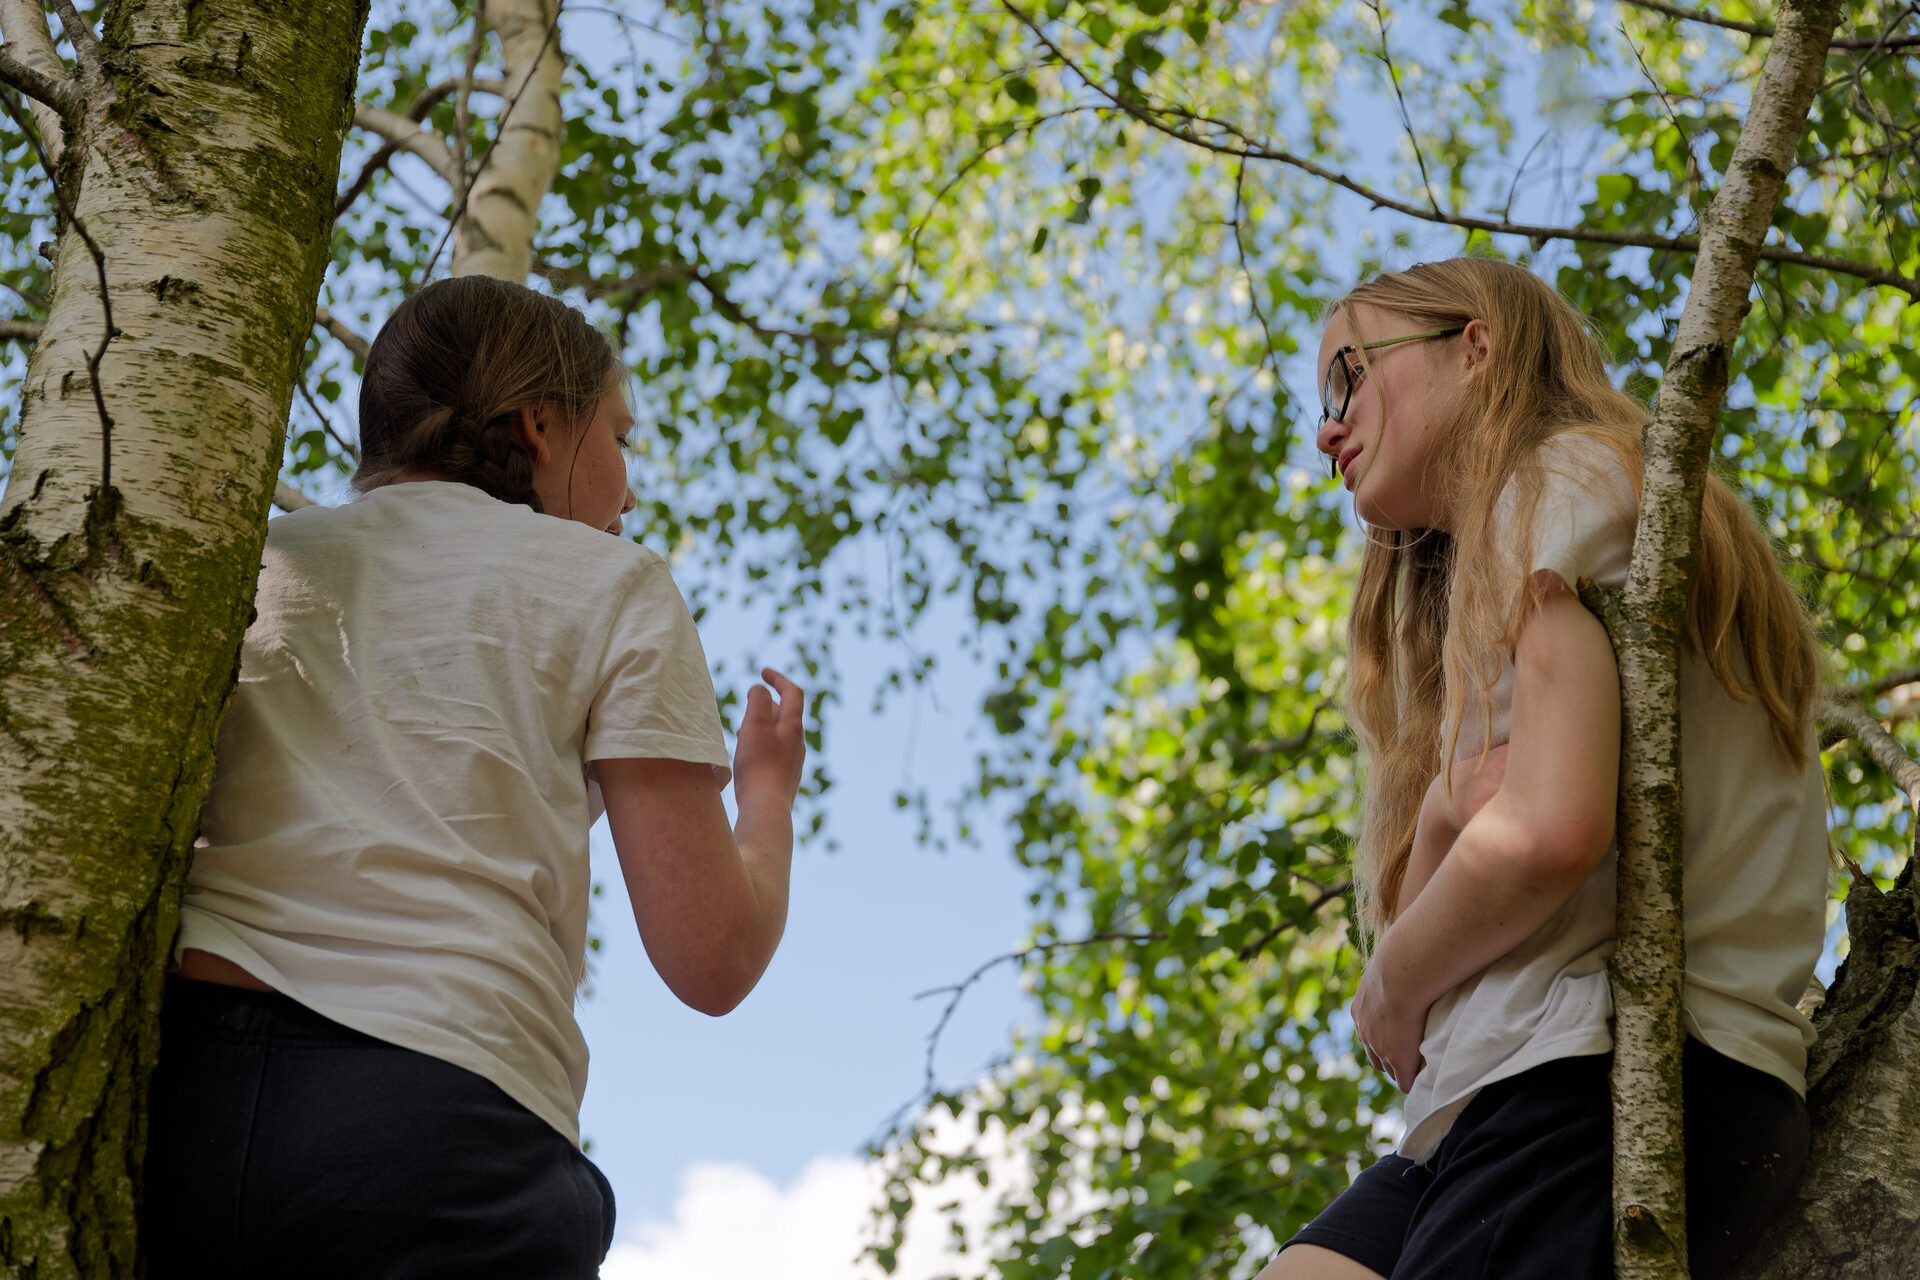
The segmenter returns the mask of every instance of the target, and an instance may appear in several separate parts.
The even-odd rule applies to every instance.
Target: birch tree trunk
[[[522,283],[533,265],[533,241],[541,202],[550,190],[556,172],[563,126],[560,99],[564,67],[558,32],[558,0],[485,0],[481,21],[498,35],[503,55],[502,86],[508,95],[496,126],[496,140],[469,181],[463,174],[454,194],[470,181],[455,240],[452,275],[484,274]],[[464,163],[464,140],[455,139],[456,164]]]
[[[0,506],[0,973],[0,1273],[44,1279],[135,1275],[135,1221],[145,1143],[144,1086],[156,1052],[156,1018],[179,893],[251,604],[296,366],[324,268],[342,137],[349,121],[366,0],[312,0],[296,9],[223,0],[148,0],[108,4],[101,48],[81,40],[83,113],[66,137],[67,197],[101,256],[114,329],[107,333],[99,269],[81,234],[69,225],[60,238],[47,322],[28,364],[12,478]],[[32,7],[6,4],[10,25]]]
[[[1778,9],[1775,35],[1723,185],[1701,217],[1700,251],[1648,432],[1641,507],[1632,565],[1614,637],[1619,656],[1624,710],[1619,869],[1618,949],[1612,964],[1616,1045],[1612,1078],[1615,1124],[1615,1270],[1620,1280],[1674,1280],[1687,1274],[1681,1093],[1681,995],[1686,966],[1681,894],[1681,810],[1678,664],[1687,593],[1697,550],[1704,476],[1727,384],[1729,354],[1746,311],[1757,257],[1798,145],[1839,13],[1838,0],[1788,1]]]

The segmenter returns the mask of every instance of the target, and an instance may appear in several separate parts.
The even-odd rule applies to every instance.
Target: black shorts
[[[1612,1115],[1608,1079],[1611,1054],[1557,1060],[1480,1089],[1424,1165],[1390,1154],[1371,1166],[1287,1244],[1313,1244],[1341,1254],[1392,1280],[1611,1280]],[[1787,1084],[1688,1039],[1683,1061],[1690,1274],[1697,1280],[1733,1276],[1733,1263],[1758,1237],[1790,1192],[1806,1157],[1810,1133],[1805,1103]]]
[[[568,1139],[484,1078],[450,1063],[349,1030],[284,996],[174,978],[166,991],[159,1062],[154,1076],[142,1231],[152,1280],[272,1277],[276,1280],[441,1277],[556,1280],[593,1277],[612,1240],[613,1194],[604,1177]]]

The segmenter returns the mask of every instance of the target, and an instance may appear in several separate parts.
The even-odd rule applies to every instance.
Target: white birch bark
[[[484,0],[483,19],[500,41],[503,58],[503,87],[507,95],[496,129],[496,140],[469,184],[465,210],[460,218],[453,246],[452,275],[484,274],[523,282],[532,271],[534,235],[541,203],[551,188],[556,170],[563,127],[560,100],[564,68],[558,29],[558,0]]]
[[[98,272],[80,234],[61,236],[47,318],[23,382],[17,452],[0,513],[0,973],[0,1273],[56,1280],[135,1275],[134,1218],[145,1142],[144,1085],[154,1058],[162,973],[177,918],[178,895],[253,594],[299,350],[313,321],[366,9],[358,0],[310,0],[295,12],[229,0],[149,0],[107,6],[111,79],[89,78],[84,116],[67,140],[70,200],[104,258],[115,329],[99,362],[99,389],[112,427],[110,449],[88,362],[106,334]]]
[[[1686,967],[1681,894],[1681,800],[1679,780],[1678,661],[1689,581],[1696,555],[1705,470],[1728,379],[1728,361],[1747,303],[1759,250],[1793,160],[1839,13],[1837,0],[1782,4],[1772,43],[1725,181],[1702,216],[1701,246],[1648,433],[1641,511],[1630,575],[1614,637],[1620,660],[1625,728],[1621,788],[1618,947],[1612,966],[1617,1045],[1613,1066],[1615,1267],[1619,1280],[1675,1280],[1687,1274],[1680,1069],[1682,985]]]

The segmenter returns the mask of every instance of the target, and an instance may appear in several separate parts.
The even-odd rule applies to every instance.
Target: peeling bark
[[[150,0],[106,6],[103,75],[80,81],[88,93],[61,167],[72,204],[104,256],[115,330],[106,335],[95,263],[71,229],[60,240],[47,316],[23,383],[17,453],[0,511],[0,968],[9,976],[0,1006],[0,1272],[48,1279],[136,1275],[134,1230],[145,1141],[144,1086],[155,1055],[158,1005],[180,890],[251,603],[298,355],[312,324],[366,10],[365,0],[314,0],[299,6],[229,0]],[[98,388],[113,411],[114,488],[101,484],[103,426],[86,361],[108,336]]]
[[[1680,752],[1678,666],[1688,587],[1697,551],[1704,476],[1728,380],[1728,357],[1748,305],[1755,263],[1798,145],[1839,13],[1837,0],[1781,5],[1775,35],[1722,188],[1701,216],[1700,252],[1648,431],[1640,517],[1630,573],[1616,629],[1623,697],[1618,946],[1612,965],[1617,1038],[1612,1079],[1615,1120],[1615,1268],[1620,1280],[1675,1280],[1687,1274],[1680,1066],[1682,986],[1686,967],[1682,921]]]

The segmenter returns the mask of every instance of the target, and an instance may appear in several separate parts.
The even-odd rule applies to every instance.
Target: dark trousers
[[[1341,1253],[1394,1280],[1611,1280],[1612,1111],[1608,1078],[1610,1054],[1557,1060],[1481,1089],[1424,1165],[1390,1154],[1372,1166],[1288,1244],[1309,1243]],[[1689,1269],[1695,1280],[1732,1280],[1740,1254],[1753,1244],[1791,1191],[1806,1157],[1811,1132],[1804,1103],[1787,1084],[1688,1039],[1683,1057]]]
[[[593,1278],[612,1240],[614,1217],[612,1190],[594,1165],[561,1134],[476,1073],[345,1028],[283,996],[173,978],[163,1008],[161,1054],[154,1080],[142,1228],[153,1280],[275,1277],[512,1280]]]

